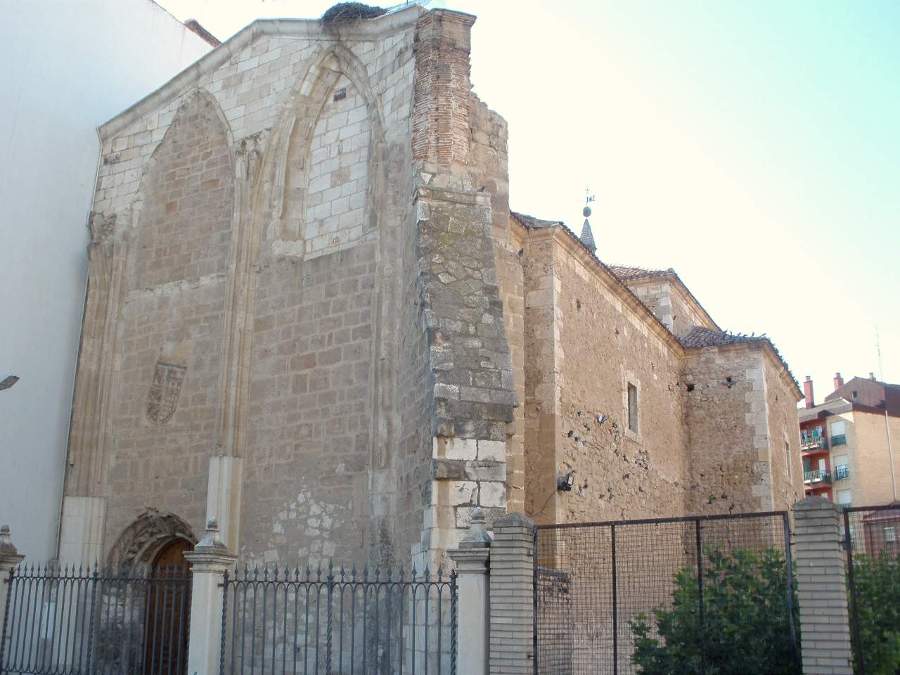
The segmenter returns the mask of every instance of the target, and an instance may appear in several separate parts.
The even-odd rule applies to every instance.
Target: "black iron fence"
[[[655,519],[563,525],[538,526],[535,535],[535,673],[548,674],[663,672],[705,672],[708,665],[740,662],[745,669],[726,672],[776,672],[767,658],[793,665],[799,662],[791,557],[789,520],[786,512]]]
[[[844,543],[847,559],[847,578],[851,631],[854,659],[854,671],[858,674],[900,672],[900,540],[900,504],[892,505],[845,508],[843,513]]]
[[[305,569],[245,568],[226,578],[222,626],[221,674],[291,673],[295,674],[352,675],[358,673],[435,675],[456,673],[456,644],[457,584],[455,572],[431,574],[427,569],[421,573],[364,568],[360,570],[319,566]]]
[[[191,582],[189,573],[183,568],[156,569],[149,573],[76,567],[58,569],[48,566],[21,566],[10,572],[4,635],[0,636],[0,674],[105,674],[180,675],[186,671]]]

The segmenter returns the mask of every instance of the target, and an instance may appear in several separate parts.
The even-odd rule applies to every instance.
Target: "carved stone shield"
[[[164,424],[170,420],[176,410],[185,374],[186,368],[182,366],[157,362],[153,380],[150,388],[147,405],[147,418],[157,424]]]

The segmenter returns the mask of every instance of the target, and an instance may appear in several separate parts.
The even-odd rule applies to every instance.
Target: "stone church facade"
[[[674,272],[607,266],[565,226],[509,211],[506,123],[473,94],[469,77],[470,32],[474,16],[413,6],[370,19],[258,20],[158,90],[101,127],[102,151],[92,215],[88,290],[70,437],[60,542],[60,559],[145,564],[173,540],[197,541],[209,517],[217,520],[224,542],[245,561],[286,563],[330,559],[436,564],[456,541],[475,505],[492,517],[513,510],[550,522],[783,508],[802,495],[794,379],[769,340],[722,332]]]

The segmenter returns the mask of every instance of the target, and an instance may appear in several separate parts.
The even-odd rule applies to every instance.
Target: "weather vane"
[[[589,204],[595,201],[595,197],[588,186],[585,190],[586,197],[585,200],[585,205],[583,209],[583,215],[585,219],[583,225],[580,239],[585,246],[592,252],[596,252],[596,244],[593,235],[591,226],[589,221],[592,211]]]

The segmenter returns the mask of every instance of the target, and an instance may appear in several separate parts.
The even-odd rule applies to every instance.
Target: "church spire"
[[[589,204],[594,201],[594,196],[589,189],[586,192],[586,199],[585,206],[583,210],[583,214],[585,218],[580,237],[581,242],[588,248],[590,249],[592,253],[596,251],[596,245],[589,220],[589,218],[592,212]]]

